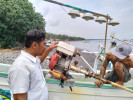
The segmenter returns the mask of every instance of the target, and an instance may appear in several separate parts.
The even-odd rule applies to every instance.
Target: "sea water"
[[[99,40],[95,39],[86,39],[88,40],[78,41],[73,41],[69,42],[72,44],[70,45],[73,45],[77,48],[89,51],[90,52],[95,52],[100,51],[100,46],[104,47],[104,43],[105,41],[101,39],[102,40],[98,39]],[[110,48],[109,50],[110,46],[111,40],[106,40],[106,52],[110,51]],[[121,42],[122,44],[122,42],[116,40],[115,42],[116,42],[118,46]],[[133,40],[132,43],[129,39],[128,41],[125,41],[131,44],[133,44]],[[133,46],[131,46],[132,48],[133,50]],[[132,52],[133,54],[133,51]]]

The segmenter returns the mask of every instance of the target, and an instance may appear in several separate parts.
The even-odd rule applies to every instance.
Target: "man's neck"
[[[35,57],[37,56],[34,51],[34,50],[30,48],[26,48],[25,51],[27,53]]]

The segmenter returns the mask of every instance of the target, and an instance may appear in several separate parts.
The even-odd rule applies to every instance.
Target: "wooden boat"
[[[94,83],[94,82],[98,80],[91,78],[85,78],[83,74],[77,73],[69,73],[74,77],[75,83],[73,87],[72,88],[72,92],[69,87],[70,86],[64,86],[64,88],[61,88],[59,85],[60,81],[58,80],[46,77],[47,87],[48,85],[49,96],[49,100],[82,100],[107,100],[105,99],[112,100],[133,100],[133,93],[123,90],[119,88],[115,88],[112,86],[108,84],[104,84],[101,88],[97,88]],[[8,74],[7,75],[8,70],[11,65],[7,64],[4,64],[0,63],[0,89],[4,90],[8,90],[9,92],[9,87],[7,82],[7,78]],[[124,86],[130,89],[133,89],[133,78],[132,80],[125,84]],[[44,76],[49,76],[47,75],[49,70],[45,69],[44,71],[43,69]],[[2,96],[1,93],[0,96]],[[10,99],[5,99],[8,100]],[[133,70],[132,71],[133,73]]]

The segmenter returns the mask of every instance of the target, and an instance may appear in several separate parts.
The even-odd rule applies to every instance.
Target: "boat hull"
[[[93,82],[98,81],[92,78],[89,78],[85,79],[83,74],[75,73],[71,73],[71,74],[74,78],[75,79],[75,83],[73,87],[72,86],[72,91],[71,91],[69,86],[64,86],[64,88],[63,88],[60,86],[59,85],[60,81],[55,79],[47,78],[46,79],[49,95],[49,100],[81,100],[113,100],[133,100],[133,93],[131,93],[127,91],[117,88],[115,88],[108,84],[104,84],[101,88],[97,88]],[[8,77],[7,71],[3,72],[0,72],[0,89],[7,90],[9,90],[9,87],[7,81],[7,75]],[[44,76],[47,76],[48,72],[48,70],[43,70],[44,74]],[[133,85],[127,85],[126,83],[126,87],[132,89],[133,89]],[[132,84],[132,79],[131,82]]]
[[[112,100],[132,100],[133,98],[133,93],[131,93],[127,91],[121,89],[115,88],[114,88],[110,85],[106,84],[101,87],[102,88],[97,88],[94,84],[93,82],[75,82],[75,86],[73,87],[72,88],[72,92],[69,87],[70,86],[64,86],[64,88],[61,88],[59,85],[59,83],[60,81],[53,79],[46,79],[49,95],[49,100],[63,100],[61,99],[66,100],[107,100],[105,99]],[[9,90],[9,87],[7,83],[6,84],[3,82],[4,83],[3,85],[0,81],[0,88],[4,90]],[[133,89],[133,86],[131,86],[127,88]],[[1,77],[0,80],[2,79]]]

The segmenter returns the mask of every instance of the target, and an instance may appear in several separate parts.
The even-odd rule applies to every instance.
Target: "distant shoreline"
[[[84,39],[87,40],[105,40],[105,39]],[[107,39],[106,40],[110,40],[111,39]]]

